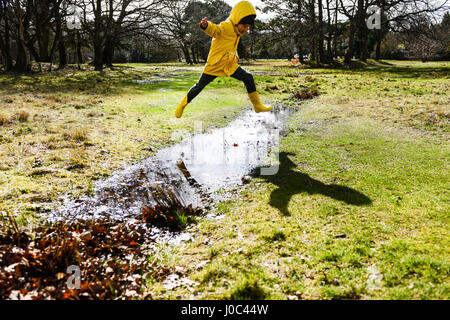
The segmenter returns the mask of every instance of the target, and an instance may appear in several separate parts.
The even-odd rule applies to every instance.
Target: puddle
[[[69,195],[60,198],[59,204],[44,216],[52,222],[74,220],[107,219],[137,223],[136,219],[141,217],[143,208],[156,205],[152,190],[159,188],[175,195],[185,207],[190,205],[208,210],[214,203],[227,197],[228,191],[247,182],[245,177],[266,162],[270,170],[271,157],[277,149],[283,125],[295,109],[281,104],[268,113],[257,113],[249,110],[224,128],[202,131],[201,123],[196,123],[194,132],[200,132],[193,135],[185,134],[181,142],[159,150],[156,155],[115,173],[111,177],[97,182],[92,195],[74,199]],[[171,235],[166,233],[162,237],[174,243],[179,241]],[[162,231],[152,227],[151,234],[161,238]],[[184,241],[189,237],[182,233],[177,235]]]
[[[256,113],[249,111],[233,121],[225,128],[209,130],[205,133],[192,136],[169,148],[160,150],[156,156],[168,162],[181,159],[192,177],[205,189],[208,194],[212,194],[220,190],[232,188],[243,183],[243,177],[251,173],[253,169],[268,161],[268,154],[276,149],[285,122],[295,110],[287,107],[277,106],[272,112],[264,113]],[[194,130],[201,131],[200,123]]]

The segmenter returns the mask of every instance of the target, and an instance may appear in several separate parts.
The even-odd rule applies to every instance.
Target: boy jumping
[[[272,107],[267,107],[261,103],[252,74],[246,71],[238,65],[239,59],[237,53],[237,49],[240,37],[246,34],[256,18],[256,12],[252,4],[247,1],[241,1],[235,5],[230,14],[229,18],[218,25],[208,21],[206,17],[199,24],[200,28],[208,35],[213,38],[207,61],[202,74],[198,82],[191,88],[187,94],[181,101],[175,111],[175,117],[180,118],[186,105],[192,101],[207,85],[217,77],[226,77],[230,76],[244,82],[250,99],[254,107],[255,112],[261,112],[270,111]]]

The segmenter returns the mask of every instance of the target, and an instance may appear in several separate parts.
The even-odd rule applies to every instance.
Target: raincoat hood
[[[235,5],[230,14],[229,20],[235,25],[239,23],[244,17],[251,15],[256,15],[256,12],[254,7],[250,2],[246,1],[241,1]]]
[[[210,21],[208,21],[206,28],[203,28],[200,22],[199,26],[206,34],[213,38],[207,61],[203,73],[210,75],[227,77],[233,74],[239,66],[239,57],[237,51],[240,37],[245,35],[240,33],[237,24],[244,18],[250,15],[256,15],[255,9],[251,3],[247,1],[241,1],[235,5],[230,14],[229,18],[218,25]]]

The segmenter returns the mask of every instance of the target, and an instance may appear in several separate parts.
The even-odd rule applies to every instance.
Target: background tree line
[[[203,63],[207,58],[210,40],[198,27],[198,23],[204,16],[217,23],[226,19],[231,9],[230,5],[220,0],[0,0],[0,59],[5,71],[30,72],[34,63],[41,71],[44,63],[51,71],[54,63],[61,69],[74,62],[90,62],[98,72],[106,67],[113,68],[113,62],[159,62],[175,60],[183,60],[190,64]],[[370,57],[377,59],[395,58],[400,59],[450,59],[450,16],[446,0],[433,1],[425,0],[262,0],[263,5],[259,10],[272,15],[269,21],[258,20],[248,36],[242,38],[239,48],[240,58],[291,58],[298,53],[299,62],[314,65],[331,65],[341,58],[345,64],[356,58],[364,61]],[[381,28],[369,30],[366,23],[369,16],[368,8],[374,5],[380,7]]]

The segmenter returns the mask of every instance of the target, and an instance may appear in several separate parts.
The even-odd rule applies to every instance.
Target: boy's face
[[[250,24],[238,24],[238,30],[242,35],[246,34],[251,26]]]

